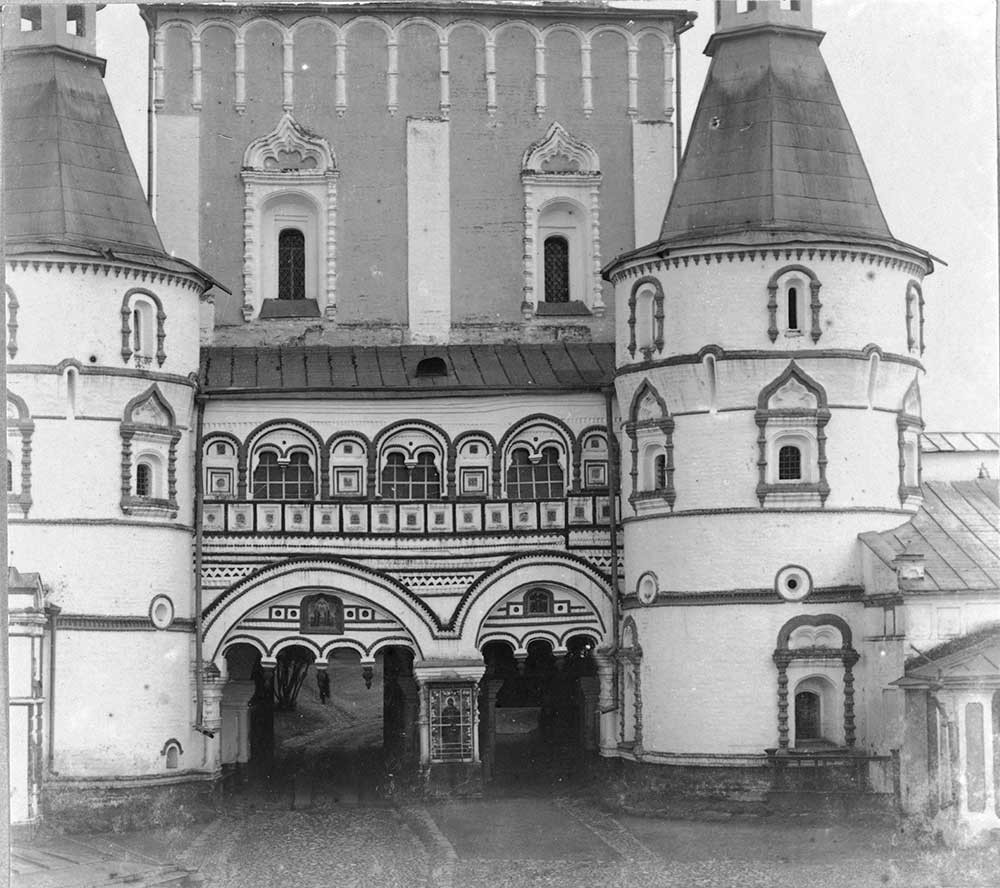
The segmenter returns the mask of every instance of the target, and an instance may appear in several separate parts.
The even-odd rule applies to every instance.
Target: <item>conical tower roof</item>
[[[19,7],[14,3],[3,9],[6,48],[3,57],[3,98],[4,246],[7,256],[43,253],[113,258],[180,273],[195,273],[207,284],[219,284],[189,262],[166,253],[103,81],[105,62],[94,54],[94,6],[80,6],[86,16],[81,36],[69,35],[67,7],[53,4],[30,7],[39,27],[22,33],[17,29]]]
[[[28,244],[126,250],[130,252],[164,254],[163,245],[151,215],[103,81],[101,60],[53,47],[48,52],[19,50],[6,54],[4,80],[4,126],[5,237],[9,246]]]
[[[704,239],[741,232],[797,232],[883,239],[892,238],[855,138],[819,49],[823,33],[797,23],[791,15],[778,13],[769,20],[761,15],[745,17],[748,23],[719,29],[705,48],[712,61],[688,139],[688,143],[661,230],[661,239]]]

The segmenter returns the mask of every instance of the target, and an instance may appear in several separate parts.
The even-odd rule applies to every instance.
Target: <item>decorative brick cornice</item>
[[[863,249],[855,249],[832,247],[758,247],[718,250],[707,249],[703,252],[637,260],[611,275],[608,280],[616,286],[626,280],[682,267],[705,265],[761,260],[792,261],[813,260],[854,262],[888,268],[903,270],[921,279],[927,270],[916,262],[898,257],[893,257]]]
[[[155,269],[131,266],[115,262],[105,262],[83,258],[70,260],[64,259],[45,259],[12,257],[7,259],[7,265],[12,270],[58,273],[65,273],[75,276],[81,276],[89,272],[96,277],[101,274],[106,278],[112,277],[124,281],[133,280],[141,284],[178,286],[200,294],[206,288],[195,279],[194,272],[189,276]]]

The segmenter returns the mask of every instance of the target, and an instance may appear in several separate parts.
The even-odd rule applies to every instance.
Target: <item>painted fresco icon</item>
[[[303,597],[300,612],[300,631],[304,634],[342,634],[344,625],[344,610],[342,601],[339,597],[322,593],[317,593]]]

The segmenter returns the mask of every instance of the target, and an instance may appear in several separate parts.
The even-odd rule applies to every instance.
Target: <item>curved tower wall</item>
[[[918,502],[900,491],[899,417],[922,374],[918,343],[908,346],[907,288],[923,279],[925,264],[905,251],[832,245],[792,244],[779,249],[689,248],[659,259],[623,263],[615,272],[616,296],[622,306],[634,299],[639,314],[646,293],[655,339],[657,284],[662,291],[662,347],[642,353],[642,315],[634,355],[630,350],[634,331],[627,314],[618,321],[616,391],[622,414],[622,498],[626,604],[643,650],[642,677],[656,699],[644,708],[643,744],[647,750],[734,755],[759,753],[777,744],[777,700],[772,655],[780,628],[795,615],[819,612],[843,616],[862,635],[864,616],[856,603],[863,585],[857,537],[860,532],[887,529],[906,521]],[[826,491],[795,500],[784,498],[773,483],[761,505],[761,394],[793,366],[822,389],[828,417],[823,424]],[[671,419],[672,473],[669,498],[645,491],[641,430],[635,447],[628,429],[634,403],[652,386]],[[814,340],[809,305],[802,333],[786,333],[778,310],[778,333],[771,339],[768,283],[787,266],[806,267],[819,282],[818,338]],[[803,603],[783,602],[775,590],[776,573],[786,565],[801,565],[810,573],[814,591]],[[652,571],[659,593],[652,606],[639,605],[635,595],[642,577]],[[790,426],[817,427],[813,418],[794,417]],[[864,714],[858,706],[858,731],[864,731]],[[863,678],[856,687],[859,702],[865,691]],[[764,424],[765,435],[777,417],[773,413]],[[807,289],[811,277],[796,270]]]
[[[165,771],[164,743],[175,738],[183,748],[179,770],[197,769],[203,766],[193,704],[191,675],[193,602],[191,575],[193,375],[197,368],[198,312],[201,284],[192,276],[154,274],[123,263],[67,262],[63,255],[19,256],[8,265],[7,283],[18,302],[15,356],[8,365],[9,391],[22,401],[32,424],[27,472],[18,438],[8,438],[8,456],[20,462],[14,475],[20,484],[28,477],[30,505],[10,505],[12,563],[41,565],[52,603],[61,609],[56,628],[56,664],[49,729],[53,737],[52,800],[82,777],[173,777]],[[150,357],[122,356],[122,306],[128,292],[133,292],[162,309],[162,364],[152,345]],[[135,497],[135,466],[146,454],[160,457],[151,497]],[[165,630],[154,628],[151,605],[158,595],[171,601],[175,618]],[[128,482],[122,476],[125,438],[130,439]],[[145,396],[157,398],[156,410],[142,408]]]

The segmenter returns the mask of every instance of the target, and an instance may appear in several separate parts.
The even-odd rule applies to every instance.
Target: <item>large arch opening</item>
[[[366,657],[352,644],[335,645],[318,656],[313,648],[292,639],[275,647],[273,657],[264,657],[255,644],[241,641],[228,645],[224,651],[228,677],[223,689],[222,758],[224,769],[238,777],[238,782],[268,785],[274,792],[293,792],[296,806],[312,803],[320,795],[335,801],[369,798],[378,793],[387,773],[398,774],[414,767],[417,759],[417,687],[413,675],[413,651],[402,645],[386,645]]]
[[[597,747],[597,669],[593,654],[597,641],[589,635],[581,633],[570,636],[563,646],[557,646],[551,638],[534,638],[518,650],[508,641],[492,640],[481,646],[486,666],[481,697],[480,740],[486,779],[505,786],[560,782],[578,776],[585,766],[587,758]]]

